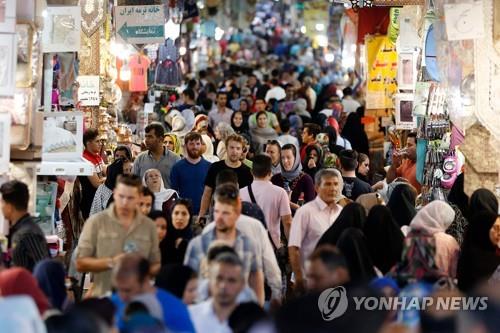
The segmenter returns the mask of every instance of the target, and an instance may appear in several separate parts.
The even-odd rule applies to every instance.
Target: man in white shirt
[[[352,97],[352,89],[349,87],[347,87],[343,89],[343,96],[342,103],[344,111],[347,115],[350,113],[354,112],[362,105]]]
[[[268,103],[271,99],[275,99],[278,101],[282,100],[286,98],[286,93],[284,89],[280,86],[278,80],[276,79],[272,79],[270,83],[271,85],[271,89],[267,91],[266,95],[265,96],[265,102]]]
[[[245,276],[242,263],[238,256],[230,253],[222,253],[214,259],[210,267],[210,290],[212,297],[206,301],[189,307],[190,315],[195,327],[196,332],[228,333],[232,332],[228,324],[228,319],[231,314],[237,305],[237,297],[243,289],[245,285]]]
[[[280,225],[282,221],[286,235],[288,238],[290,227],[292,221],[289,197],[284,189],[275,185],[270,182],[272,165],[271,158],[265,155],[258,155],[254,158],[252,172],[254,179],[251,185],[245,187],[240,190],[240,194],[242,201],[252,202],[257,204],[263,211],[266,219],[267,227],[270,233],[275,246],[281,248],[281,236]]]
[[[226,124],[231,124],[231,117],[234,111],[226,107],[227,101],[227,94],[223,92],[217,92],[217,104],[215,108],[211,110],[208,114],[209,121],[209,125],[214,129],[218,123],[223,122],[228,123]]]
[[[307,259],[313,251],[318,241],[323,234],[334,222],[343,208],[339,205],[335,203],[343,188],[343,182],[341,173],[335,169],[322,169],[315,174],[315,187],[318,195],[315,199],[298,209],[293,219],[290,234],[288,246],[291,266],[295,276],[295,289],[300,290],[305,290],[305,263]]]

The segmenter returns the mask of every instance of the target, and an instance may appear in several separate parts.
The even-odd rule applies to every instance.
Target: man
[[[100,154],[101,148],[101,144],[98,137],[98,132],[96,129],[90,128],[83,134],[83,142],[85,149],[83,153],[83,158],[91,163],[92,163],[94,169],[92,176],[80,176],[79,178],[82,189],[82,199],[80,205],[81,212],[84,219],[89,218],[90,211],[95,194],[98,187],[105,182],[105,167],[104,162]]]
[[[250,116],[248,120],[249,128],[253,129],[257,128],[257,114],[262,111],[265,111],[267,116],[268,122],[268,126],[271,128],[275,129],[278,133],[280,132],[279,123],[276,114],[272,113],[273,112],[266,111],[266,103],[264,99],[257,99],[254,104],[255,112]]]
[[[146,216],[148,216],[149,215],[151,211],[155,201],[155,197],[153,192],[150,191],[147,187],[143,186],[140,197],[139,204],[139,209],[142,214]]]
[[[257,155],[254,159],[254,163],[252,171],[254,180],[250,186],[240,189],[240,194],[243,201],[256,203],[263,211],[266,218],[267,226],[276,248],[281,248],[281,223],[282,221],[286,236],[288,239],[292,219],[289,198],[286,192],[283,188],[274,185],[270,182],[271,176],[271,158],[265,155]]]
[[[185,158],[177,162],[173,167],[170,176],[170,181],[172,188],[178,192],[181,198],[187,198],[191,200],[193,205],[193,211],[198,212],[200,208],[200,203],[203,193],[206,176],[211,165],[207,160],[203,159],[201,154],[202,138],[200,134],[195,132],[189,132],[184,139],[184,149],[186,153]]]
[[[295,288],[300,291],[305,289],[305,284],[304,275],[305,269],[305,262],[314,249],[318,241],[323,234],[334,222],[343,208],[335,202],[341,191],[342,185],[342,177],[339,171],[335,169],[322,169],[315,174],[315,187],[318,194],[314,200],[306,204],[298,209],[293,219],[291,227],[288,246],[291,266],[295,276]]]
[[[403,155],[398,155],[397,153],[393,154],[392,164],[387,173],[387,183],[391,183],[395,179],[399,177],[405,178],[409,181],[411,185],[415,187],[418,193],[422,192],[421,191],[421,184],[417,181],[416,176],[416,133],[409,133],[407,137],[406,148],[406,152],[403,159]]]
[[[266,153],[271,159],[272,164],[271,166],[271,170],[272,176],[281,173],[281,146],[279,142],[275,140],[271,140],[267,142],[265,154]]]
[[[148,150],[139,154],[139,155],[134,162],[134,168],[133,173],[142,179],[146,171],[150,169],[156,169],[160,170],[163,180],[166,189],[170,189],[170,177],[171,169],[176,162],[181,159],[179,156],[165,148],[163,144],[165,130],[161,124],[157,123],[153,123],[145,127],[145,144]]]
[[[264,300],[264,291],[262,265],[261,259],[257,254],[255,248],[250,239],[237,230],[236,223],[241,213],[241,201],[239,197],[238,189],[236,186],[227,184],[218,187],[215,193],[214,218],[215,222],[215,228],[213,232],[203,234],[192,239],[187,248],[184,260],[184,264],[189,266],[199,273],[201,264],[207,255],[210,244],[216,240],[221,240],[232,245],[243,263],[246,280],[257,296],[260,303],[263,304]]]
[[[228,123],[226,124],[231,124],[231,118],[234,111],[226,107],[227,101],[227,94],[224,92],[217,92],[217,104],[215,109],[212,109],[208,114],[209,124],[214,130],[218,123],[223,122]]]
[[[299,147],[300,149],[298,138],[290,134],[290,126],[291,126],[289,118],[285,118],[280,121],[280,126],[282,133],[277,139],[280,144],[281,148],[282,147],[287,144],[291,144],[295,145],[296,149],[299,150]]]
[[[271,88],[268,90],[265,96],[265,102],[268,103],[271,99],[275,99],[278,101],[285,99],[286,95],[286,93],[284,89],[280,86],[277,78],[273,78],[270,83]]]
[[[44,259],[49,258],[49,251],[46,239],[43,232],[33,219],[28,212],[29,192],[27,185],[16,180],[4,183],[0,188],[1,199],[0,200],[3,216],[9,223],[8,249],[11,253],[11,262],[13,266],[23,267],[30,271],[32,271],[36,263]]]
[[[318,145],[317,141],[316,140],[317,135],[321,132],[321,129],[319,125],[312,123],[305,123],[304,126],[303,131],[301,136],[302,140],[302,147],[300,151],[301,161],[305,161],[304,160],[306,156],[306,150],[308,146],[314,145]]]
[[[204,216],[207,212],[210,205],[213,191],[215,187],[215,181],[218,173],[223,170],[229,169],[235,171],[238,176],[238,182],[240,188],[247,186],[253,181],[253,177],[249,168],[240,161],[245,143],[244,137],[234,134],[228,137],[225,142],[227,152],[227,156],[225,160],[219,161],[211,164],[205,179],[205,185],[201,201],[199,213],[199,218]]]
[[[113,195],[114,203],[107,209],[90,217],[85,223],[79,240],[76,267],[79,272],[92,272],[94,279],[94,296],[100,297],[111,291],[111,271],[120,258],[126,253],[137,252],[148,258],[151,263],[153,272],[157,272],[160,267],[160,259],[159,242],[155,224],[140,212],[138,208],[142,185],[141,179],[136,176],[119,176]]]
[[[230,253],[222,253],[216,257],[211,265],[209,275],[209,286],[212,297],[206,301],[189,307],[189,311],[195,327],[196,332],[201,332],[228,333],[232,332],[228,324],[228,319],[231,314],[237,305],[237,297],[243,289],[245,285],[245,274],[243,264],[238,256]]]
[[[124,328],[123,318],[126,305],[137,297],[146,296],[153,296],[158,302],[161,308],[163,322],[168,330],[174,332],[195,332],[187,307],[178,298],[166,291],[152,286],[150,276],[150,264],[147,259],[136,253],[130,253],[124,255],[113,270],[112,279],[116,293],[112,295],[111,299],[116,308],[117,319],[120,330]]]
[[[351,87],[347,87],[343,89],[343,96],[342,103],[344,112],[348,115],[349,113],[356,112],[356,111],[361,105],[359,102],[354,99],[353,99],[352,95],[353,93]]]
[[[180,111],[186,122],[186,128],[191,129],[189,128],[193,128],[195,120],[194,112],[193,112],[192,108],[196,105],[195,100],[195,94],[194,90],[190,88],[186,88],[183,92],[182,95],[184,103],[177,108],[179,112]]]
[[[343,150],[340,154],[340,162],[343,180],[344,184],[342,192],[348,199],[355,201],[360,195],[369,193],[373,192],[371,186],[357,177],[355,172],[358,166],[358,155],[356,151],[352,150]]]
[[[322,245],[315,250],[311,255],[307,266],[307,290],[315,292],[321,292],[329,288],[333,288],[348,283],[350,279],[347,264],[345,258],[338,249],[330,245]]]

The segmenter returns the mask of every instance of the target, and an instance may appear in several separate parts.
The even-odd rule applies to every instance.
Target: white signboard
[[[146,5],[142,6],[119,6],[115,7],[116,27],[116,39],[124,43],[135,44],[163,43],[165,39],[165,19],[164,10],[162,5]]]
[[[78,99],[82,106],[99,106],[100,102],[99,95],[99,76],[78,76],[79,87],[78,92]]]
[[[81,16],[81,8],[78,6],[48,6],[45,10],[43,34],[42,35],[42,44],[43,52],[47,53],[52,52],[78,52],[80,48]]]
[[[484,38],[485,34],[484,27],[483,1],[481,0],[470,3],[444,4],[446,29],[449,41],[473,39],[479,39]]]

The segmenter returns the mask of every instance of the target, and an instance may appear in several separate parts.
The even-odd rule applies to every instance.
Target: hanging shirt
[[[134,92],[138,92],[147,91],[147,79],[148,69],[150,65],[150,60],[146,56],[142,55],[133,55],[129,60],[128,65],[130,69],[131,75],[129,83],[129,91]]]

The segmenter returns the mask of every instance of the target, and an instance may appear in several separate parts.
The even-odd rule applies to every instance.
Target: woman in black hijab
[[[155,280],[155,286],[171,293],[175,296],[183,301],[187,305],[195,304],[194,303],[196,299],[197,283],[197,273],[188,266],[178,264],[170,265],[162,267]]]
[[[342,233],[337,244],[338,249],[344,254],[348,268],[351,282],[355,284],[364,284],[376,277],[376,273],[374,267],[366,242],[366,238],[361,230],[357,228],[347,228]]]
[[[399,226],[409,225],[411,221],[416,214],[415,203],[417,194],[415,190],[409,185],[405,184],[400,184],[395,187],[392,193],[388,202],[387,206],[390,210],[394,219]]]
[[[318,242],[316,247],[324,244],[337,245],[338,240],[343,231],[349,228],[353,228],[362,229],[365,223],[366,217],[364,207],[357,203],[350,203],[342,209],[340,214],[332,225],[327,230],[322,236]]]
[[[169,264],[182,264],[183,262],[188,243],[193,238],[192,225],[192,206],[190,201],[186,199],[179,199],[174,204],[172,208],[171,213],[167,220],[167,235],[160,243],[162,266]]]
[[[241,111],[234,111],[231,117],[231,126],[235,132],[235,133],[240,134],[249,134],[248,117],[245,117],[244,113]]]
[[[470,217],[469,201],[469,197],[465,194],[464,189],[464,173],[458,175],[449,193],[447,198],[448,202],[455,212],[455,218],[453,222],[450,226],[446,231],[446,233],[454,237],[459,245],[462,245],[465,230],[468,224],[468,220]]]
[[[367,242],[368,249],[372,256],[374,265],[384,274],[385,274],[400,260],[403,247],[404,236],[401,231],[400,228],[394,220],[390,211],[387,207],[381,205],[377,205],[370,210],[368,217],[363,229]]]
[[[500,264],[500,257],[496,253],[497,247],[490,241],[489,234],[491,228],[495,222],[498,216],[496,212],[494,213],[485,209],[473,215],[471,219],[465,234],[458,262],[457,269],[458,286],[462,291],[467,292],[473,288],[479,283],[490,278]]]
[[[319,145],[310,145],[306,147],[306,154],[305,158],[303,162],[303,171],[311,176],[314,181],[315,175],[323,166],[323,151]]]
[[[487,211],[493,214],[498,214],[498,209],[499,205],[496,196],[490,191],[484,188],[480,188],[473,193],[470,199],[470,210],[471,214],[476,214],[483,211]]]
[[[341,132],[343,137],[351,143],[352,149],[357,151],[359,153],[363,153],[369,156],[369,145],[368,138],[361,122],[361,117],[357,113],[353,112],[348,115],[346,122]]]

